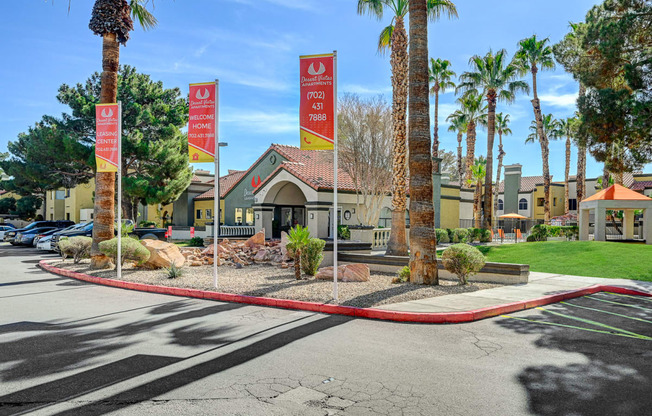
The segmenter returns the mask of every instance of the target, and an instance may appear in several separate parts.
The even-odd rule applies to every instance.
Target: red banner
[[[190,237],[191,239],[195,237],[195,227],[190,227]]]
[[[96,144],[95,151],[97,172],[117,172],[119,153],[120,121],[119,104],[96,104]]]
[[[190,163],[214,162],[217,127],[217,86],[215,82],[207,83],[190,84],[189,93],[189,114],[188,137],[188,145]]]
[[[307,150],[328,149],[333,149],[335,134],[335,104],[336,96],[335,63],[334,54],[329,54],[304,56],[300,56],[300,121],[301,149]]]

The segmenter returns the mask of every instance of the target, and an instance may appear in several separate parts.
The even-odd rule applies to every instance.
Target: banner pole
[[[122,195],[122,177],[121,173],[122,167],[122,106],[120,101],[118,101],[118,151],[117,184],[118,193],[117,198],[117,266],[117,279],[121,281],[122,271],[122,255],[121,251],[122,245],[121,237],[122,231],[122,211],[121,207]]]
[[[337,51],[333,51],[333,83],[334,95],[333,99],[334,105],[334,184],[333,204],[334,206],[333,237],[333,274],[334,278],[333,285],[333,293],[334,301],[338,303],[338,128],[337,95]]]
[[[220,235],[220,141],[217,132],[218,129],[219,111],[218,99],[220,95],[219,90],[220,82],[217,78],[215,81],[215,180],[213,184],[214,189],[213,204],[213,285],[217,290],[217,264],[218,260],[217,247],[218,239]]]

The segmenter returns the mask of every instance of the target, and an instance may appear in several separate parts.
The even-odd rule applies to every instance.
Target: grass
[[[530,264],[530,271],[608,278],[621,278],[646,281],[652,281],[652,245],[611,242],[577,241],[550,241],[513,244],[498,246],[481,246],[477,247],[486,255],[488,261],[496,262]]]

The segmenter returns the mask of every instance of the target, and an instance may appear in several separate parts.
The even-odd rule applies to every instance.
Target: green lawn
[[[652,281],[652,245],[606,242],[580,241],[558,241],[556,242],[537,242],[513,244],[498,246],[481,246],[477,247],[486,255],[488,261],[510,263],[530,264],[530,271],[586,276],[610,278],[622,278],[647,281]]]

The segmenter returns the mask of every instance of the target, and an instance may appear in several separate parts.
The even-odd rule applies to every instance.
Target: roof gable
[[[594,201],[599,200],[612,200],[635,201],[635,200],[652,201],[652,198],[650,198],[632,190],[618,184],[615,184],[597,193],[590,197],[583,200],[582,202]]]

